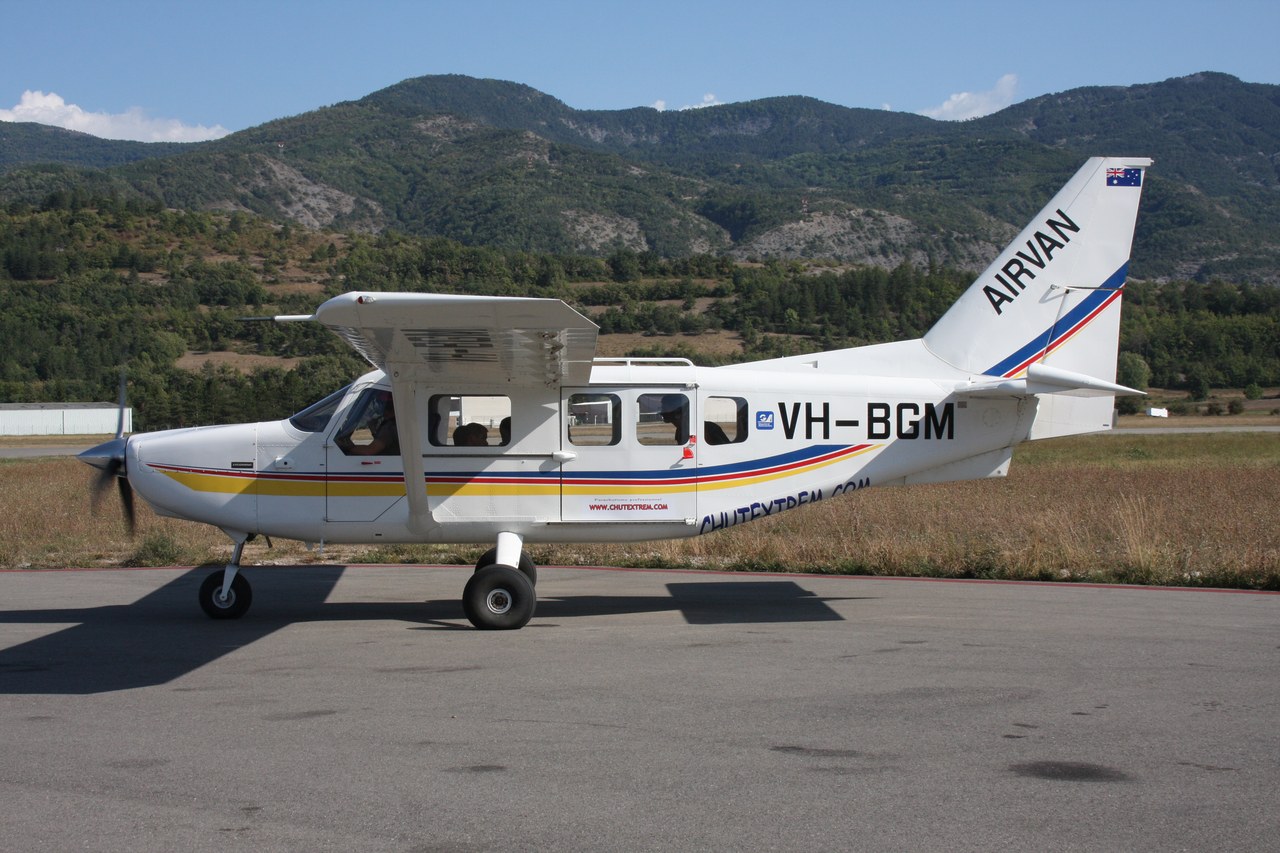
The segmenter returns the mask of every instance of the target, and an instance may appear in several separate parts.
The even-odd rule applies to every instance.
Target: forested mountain
[[[178,145],[110,142],[51,128],[0,123],[0,402],[113,399],[120,365],[127,363],[139,429],[280,417],[331,391],[365,369],[350,348],[313,324],[244,323],[245,315],[308,313],[326,297],[353,288],[562,297],[599,322],[606,354],[685,355],[707,365],[920,336],[970,280],[1090,154],[1154,156],[1144,195],[1121,336],[1123,380],[1206,393],[1209,386],[1248,387],[1255,396],[1280,384],[1280,287],[1280,217],[1280,87],[1246,84],[1222,74],[1202,74],[1145,86],[1082,89],[1039,98],[976,121],[956,123],[790,97],[686,111],[579,111],[521,84],[454,76],[415,78],[355,101],[272,122],[213,142]]]
[[[50,130],[47,155],[30,142],[31,125],[0,125],[0,201],[41,205],[55,193],[148,199],[169,208],[244,210],[309,226],[375,234],[387,229],[515,250],[604,256],[621,249],[673,258],[706,252],[740,258],[826,258],[893,268],[905,261],[973,270],[983,265],[1088,155],[1153,156],[1131,271],[1135,277],[1280,281],[1280,88],[1206,72],[1150,85],[1075,90],[1032,100],[979,120],[956,123],[885,111],[844,108],[801,96],[681,111],[581,111],[521,84],[448,75],[411,79],[360,99],[252,128],[214,142],[140,150],[158,155],[134,162],[139,143],[122,143],[114,159]]]
[[[685,355],[704,365],[756,359],[921,336],[971,281],[968,272],[903,263],[894,268],[777,260],[749,264],[709,253],[665,260],[654,253],[617,249],[607,257],[524,253],[390,231],[378,235],[323,232],[275,223],[251,214],[169,210],[154,202],[56,193],[41,210],[0,209],[0,402],[113,400],[120,368],[127,366],[137,429],[281,418],[362,374],[368,367],[345,343],[315,323],[245,322],[242,317],[311,313],[326,297],[351,289],[557,296],[589,315],[601,326],[601,355]],[[1122,382],[1207,392],[1208,386],[1250,387],[1255,396],[1280,385],[1280,288],[1224,281],[1210,282],[1131,282],[1122,316]]]
[[[102,168],[158,157],[175,155],[191,146],[179,143],[146,143],[103,139],[89,134],[33,123],[0,122],[0,173],[25,165],[54,163],[85,167]]]

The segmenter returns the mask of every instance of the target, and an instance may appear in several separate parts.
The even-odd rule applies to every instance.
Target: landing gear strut
[[[497,547],[486,553],[478,563],[476,571],[468,581],[464,590],[462,604],[467,618],[476,628],[484,630],[507,630],[522,628],[532,618],[536,605],[536,567],[522,550],[522,536],[506,532],[499,534]]]
[[[528,578],[531,586],[536,587],[537,581],[537,570],[536,566],[526,553],[521,552],[516,568]],[[498,563],[497,555],[498,551],[494,548],[486,552],[476,564],[476,571]]]
[[[209,617],[215,619],[238,619],[247,612],[252,602],[252,592],[250,584],[244,576],[239,573],[240,563],[247,535],[232,536],[235,543],[232,559],[224,569],[215,571],[206,577],[202,583],[198,595],[200,606]]]

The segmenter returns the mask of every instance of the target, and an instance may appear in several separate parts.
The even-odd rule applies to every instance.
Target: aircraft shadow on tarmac
[[[69,627],[0,651],[0,694],[82,695],[165,684],[292,624],[306,622],[394,620],[415,624],[415,630],[469,630],[458,599],[418,602],[325,602],[345,570],[337,567],[308,567],[298,571],[274,569],[252,572],[256,604],[241,620],[216,621],[206,618],[196,605],[196,590],[209,570],[205,567],[185,573],[132,604],[82,608],[0,611],[0,624],[73,624]],[[668,583],[666,596],[580,596],[539,599],[534,621],[525,630],[548,626],[548,621],[603,615],[680,611],[690,625],[839,621],[843,618],[822,599],[789,580],[771,580]]]

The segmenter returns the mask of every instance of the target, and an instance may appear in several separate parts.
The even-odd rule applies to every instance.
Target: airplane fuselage
[[[490,423],[490,445],[466,446],[423,440],[423,486],[430,508],[430,519],[412,517],[401,455],[347,455],[336,440],[363,394],[391,387],[378,371],[354,383],[319,430],[302,429],[290,420],[143,434],[129,439],[127,464],[133,486],[159,513],[208,523],[224,529],[313,542],[485,542],[501,531],[517,532],[528,541],[627,541],[686,537],[720,530],[872,486],[1003,475],[1013,445],[1026,437],[1036,407],[1023,399],[965,399],[953,393],[956,382],[825,375],[624,362],[598,365],[586,387],[497,393],[504,389],[443,387],[418,397],[419,402],[446,400],[455,407],[475,398],[497,403],[513,423],[507,445]],[[683,397],[687,436],[659,419],[658,405]],[[199,464],[192,464],[193,441],[200,447]],[[451,424],[470,414],[454,408]],[[417,421],[428,424],[434,415],[423,412]]]

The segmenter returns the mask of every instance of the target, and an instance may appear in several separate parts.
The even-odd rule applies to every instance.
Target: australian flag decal
[[[1140,187],[1142,179],[1142,168],[1107,168],[1106,183],[1108,187]]]

